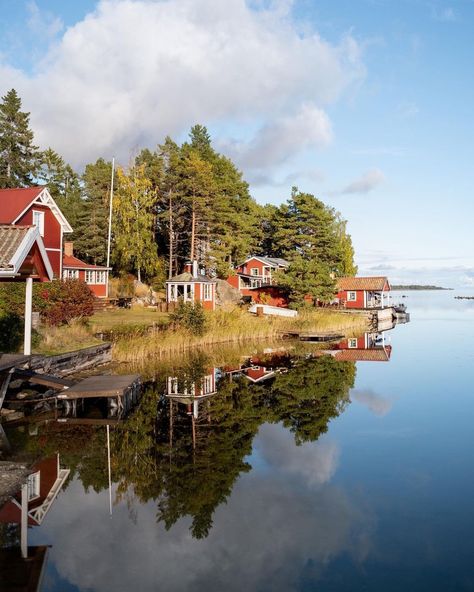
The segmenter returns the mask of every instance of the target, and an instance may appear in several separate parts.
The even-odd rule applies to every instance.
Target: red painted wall
[[[249,275],[251,274],[251,268],[258,268],[260,277],[261,276],[263,276],[263,268],[265,264],[257,259],[253,258],[247,262],[243,265],[239,266],[237,269],[237,271],[244,274]]]
[[[284,308],[288,307],[289,301],[288,294],[282,289],[275,286],[262,286],[262,287],[249,290],[241,290],[242,294],[248,293],[254,302]]]
[[[343,301],[346,308],[364,308],[364,291],[362,290],[355,291],[356,293],[356,301],[348,301],[348,291],[344,290],[337,293],[337,297],[342,304]]]
[[[32,214],[33,210],[44,212],[44,236],[42,237],[55,277],[61,277],[61,263],[62,259],[61,250],[61,236],[62,230],[60,224],[49,207],[42,205],[32,205],[22,217],[17,221],[16,225],[32,225],[33,221]]]
[[[364,335],[357,337],[357,347],[355,348],[349,348],[349,339],[345,339],[341,341],[337,344],[336,349],[346,350],[347,349],[366,349],[366,342],[365,335]]]
[[[213,285],[211,286],[212,296],[212,300],[203,300],[202,291],[203,293],[203,284],[195,284],[195,293],[194,297],[196,302],[200,302],[205,310],[214,310],[215,306],[215,286]]]

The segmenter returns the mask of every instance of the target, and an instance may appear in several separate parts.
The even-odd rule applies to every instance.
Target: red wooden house
[[[377,277],[345,277],[337,279],[337,290],[336,301],[340,304],[347,308],[365,309],[370,308],[383,308],[389,305],[391,288],[387,277],[381,276]]]
[[[63,273],[62,277],[65,279],[77,279],[86,283],[94,295],[99,298],[104,298],[108,296],[107,291],[108,274],[109,268],[102,266],[98,266],[86,263],[74,256],[73,247],[73,242],[64,242]]]
[[[71,470],[61,468],[58,454],[54,456],[37,462],[31,469],[28,478],[27,494],[28,516],[28,526],[40,525],[65,482]],[[8,501],[0,508],[0,523],[21,523],[21,490]]]
[[[197,261],[192,263],[188,262],[183,273],[173,277],[166,282],[166,299],[167,303],[176,303],[180,301],[192,303],[201,303],[204,309],[209,310],[215,310],[217,282],[199,271]]]
[[[329,354],[339,361],[379,361],[388,362],[391,356],[392,346],[385,343],[384,334],[375,332],[369,333],[368,332],[360,336],[345,338],[334,345],[333,349],[323,352]]]
[[[279,258],[273,258],[257,256],[252,256],[243,263],[236,267],[236,274],[228,277],[226,281],[239,290],[242,296],[250,297],[253,302],[264,303],[272,306],[285,307],[288,305],[288,295],[287,291],[275,285],[274,275],[276,271],[286,269],[289,264],[286,260]]]
[[[54,276],[58,278],[62,278],[62,261],[63,237],[65,233],[71,233],[72,229],[45,186],[38,187],[13,189],[0,189],[0,224],[36,226],[39,230]]]

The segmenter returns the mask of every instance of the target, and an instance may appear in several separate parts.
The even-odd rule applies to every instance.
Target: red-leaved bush
[[[49,325],[60,325],[69,323],[73,320],[89,317],[93,314],[93,309],[94,297],[86,284],[82,281],[71,279],[61,281],[57,280],[44,286],[38,295],[38,299],[43,301],[43,306],[41,306],[41,315]]]

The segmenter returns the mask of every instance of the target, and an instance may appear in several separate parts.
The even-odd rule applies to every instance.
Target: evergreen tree
[[[2,99],[0,106],[0,188],[7,188],[26,187],[31,185],[37,171],[37,148],[33,143],[33,133],[29,127],[29,113],[21,111],[21,100],[16,91],[12,88]]]
[[[56,202],[73,229],[75,229],[83,204],[81,196],[81,189],[79,176],[75,172],[70,165],[65,163],[64,159],[60,155],[50,148],[40,153],[39,162],[38,179],[47,186],[51,195]],[[71,238],[75,238],[74,234]]]
[[[110,190],[112,163],[100,158],[93,164],[86,165],[82,180],[83,202],[76,221],[75,236],[75,249],[80,257],[94,264],[101,265],[106,264],[107,250],[108,225]]]
[[[283,272],[278,272],[275,275],[275,281],[281,286],[287,288],[289,293],[291,302],[298,306],[306,302],[308,302],[309,297],[313,303],[317,301],[324,302],[329,302],[334,298],[335,290],[335,281],[327,264],[322,263],[316,259],[306,259],[300,255],[292,258],[289,267]]]

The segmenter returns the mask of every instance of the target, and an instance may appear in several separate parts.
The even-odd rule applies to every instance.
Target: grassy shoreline
[[[41,342],[34,353],[54,354],[99,344],[103,341],[95,336],[100,333],[113,341],[113,360],[117,362],[130,363],[136,365],[148,362],[151,357],[164,357],[198,348],[221,344],[240,344],[263,341],[281,341],[283,333],[293,331],[338,332],[349,335],[363,332],[369,328],[369,321],[364,315],[326,309],[311,309],[303,311],[296,318],[274,317],[257,317],[237,307],[230,310],[220,310],[206,314],[206,332],[201,336],[194,335],[188,330],[171,326],[167,315],[139,310],[102,312],[91,318],[88,323],[78,323],[61,327],[42,327],[41,332]]]

